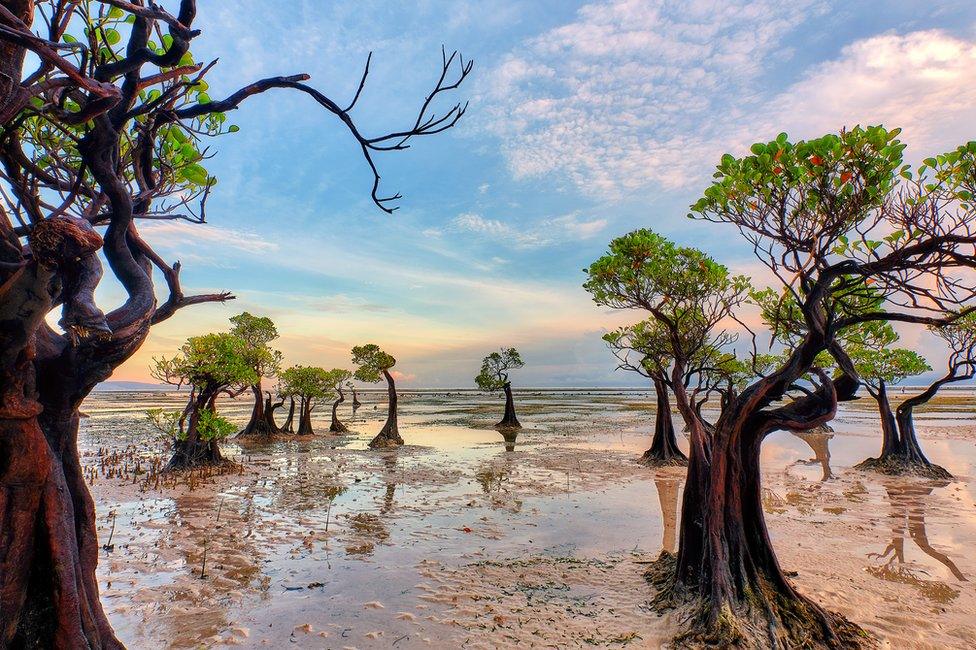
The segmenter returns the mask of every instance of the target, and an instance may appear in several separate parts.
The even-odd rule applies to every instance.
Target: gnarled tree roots
[[[677,563],[675,554],[664,551],[645,573],[645,577],[658,591],[650,603],[657,613],[676,612],[683,628],[672,641],[675,647],[800,648],[861,648],[877,646],[872,637],[863,629],[840,615],[823,609],[811,601],[795,593],[787,593],[760,579],[752,588],[746,587],[740,599],[734,602],[715,603],[703,595],[699,585],[681,585],[676,580]]]
[[[369,449],[381,449],[396,448],[404,444],[402,437],[400,437],[398,433],[390,434],[381,433],[374,437],[369,444]]]
[[[953,480],[953,475],[944,468],[926,460],[917,460],[896,455],[865,459],[854,467],[859,470],[872,471],[888,475],[915,476],[926,478],[944,480]]]
[[[231,462],[224,459],[216,441],[192,443],[178,439],[174,444],[172,457],[164,468],[166,472],[183,470],[209,466],[218,466]]]
[[[675,455],[649,449],[641,457],[638,461],[640,464],[651,467],[687,466],[689,461],[684,455]]]

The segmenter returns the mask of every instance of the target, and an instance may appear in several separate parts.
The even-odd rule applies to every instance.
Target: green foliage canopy
[[[635,372],[647,377],[660,376],[665,373],[672,357],[670,336],[665,327],[656,320],[652,318],[605,333],[602,338],[620,362],[617,368]],[[629,356],[632,351],[638,357],[635,363]]]
[[[227,438],[238,431],[238,427],[234,423],[210,409],[204,409],[200,411],[197,423],[197,434],[200,440],[207,442],[214,440],[219,440]]]
[[[279,391],[282,396],[289,397],[298,397],[308,401],[332,396],[332,385],[330,381],[330,373],[324,369],[319,367],[297,365],[286,369],[280,373],[279,378],[280,386]]]
[[[719,298],[736,297],[748,289],[748,279],[743,276],[731,276],[727,268],[697,249],[678,246],[664,237],[647,229],[639,229],[615,239],[610,243],[608,252],[583,271],[589,276],[583,286],[598,304],[615,308],[642,308],[652,312],[656,317],[671,320],[695,319],[704,303]]]
[[[279,337],[276,327],[271,319],[267,317],[257,317],[246,311],[230,318],[232,325],[231,333],[244,341],[246,345],[246,353],[252,366],[259,377],[270,377],[275,375],[279,372],[282,358],[281,352],[269,347],[269,343]]]
[[[179,386],[188,385],[199,391],[217,391],[230,386],[243,387],[257,382],[258,376],[250,362],[245,341],[239,337],[228,333],[213,333],[189,338],[184,344],[177,355],[169,359],[164,357],[154,358],[150,371],[153,377],[163,382]]]
[[[508,371],[524,367],[524,363],[517,349],[513,348],[503,348],[484,357],[480,372],[475,378],[476,385],[483,391],[494,391],[501,390],[509,381]]]
[[[848,350],[859,377],[875,388],[882,382],[889,384],[896,384],[909,377],[925,373],[932,369],[923,357],[914,351],[902,348],[873,348],[866,346],[854,346]]]
[[[647,310],[665,329],[666,337],[654,339],[669,342],[668,353],[684,365],[710,345],[719,348],[734,340],[734,336],[716,329],[746,298],[750,289],[748,277],[731,275],[727,268],[695,248],[678,246],[666,238],[647,229],[639,229],[610,241],[608,252],[583,271],[588,275],[584,286],[598,305],[628,309],[637,308]],[[623,341],[621,332],[606,342],[613,348]],[[663,349],[650,356],[661,366]]]
[[[372,383],[379,382],[383,377],[383,373],[393,367],[396,363],[396,359],[391,355],[385,352],[375,344],[367,344],[362,346],[356,346],[352,348],[352,361],[357,367],[354,376],[356,380]]]
[[[335,368],[327,371],[325,378],[325,383],[333,393],[338,393],[341,388],[353,377],[353,372],[345,369]]]

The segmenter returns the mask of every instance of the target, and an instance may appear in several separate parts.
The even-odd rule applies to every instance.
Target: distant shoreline
[[[527,387],[513,387],[517,393],[540,392],[557,392],[574,393],[597,392],[605,393],[620,392],[654,392],[651,386],[589,387]],[[93,392],[158,392],[167,393],[188,392],[188,388],[178,389],[172,386],[135,382],[109,382],[97,385]],[[442,387],[436,388],[402,387],[397,389],[400,394],[417,393],[466,393],[475,394],[481,392],[477,387]],[[898,385],[888,387],[889,393],[898,394],[903,390],[908,391],[925,389],[928,385]],[[968,384],[941,387],[940,391],[964,391],[976,388],[976,384]],[[362,394],[375,393],[386,393],[386,387],[357,387],[357,392]]]

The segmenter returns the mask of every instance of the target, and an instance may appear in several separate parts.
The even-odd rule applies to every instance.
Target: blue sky
[[[685,244],[701,247],[740,273],[759,274],[759,268],[732,229],[686,220],[687,207],[705,187],[717,158],[784,130],[794,137],[811,137],[861,122],[903,126],[912,160],[974,138],[976,121],[976,6],[970,0],[879,2],[693,0],[689,2],[612,0],[584,3],[563,1],[287,2],[271,14],[268,3],[200,0],[194,54],[198,60],[221,59],[208,78],[214,98],[260,77],[308,72],[313,86],[342,103],[353,95],[367,52],[374,51],[371,77],[354,115],[366,134],[396,130],[408,124],[439,71],[441,43],[475,60],[473,75],[450,101],[470,100],[469,112],[454,131],[416,142],[411,150],[377,156],[384,191],[404,195],[394,216],[383,214],[369,200],[371,177],[354,141],[335,119],[302,95],[281,91],[254,98],[228,116],[242,130],[214,141],[209,170],[220,179],[208,206],[209,226],[156,222],[143,230],[168,260],[181,259],[186,289],[231,289],[238,301],[190,308],[154,330],[143,350],[116,373],[115,379],[145,380],[150,356],[171,353],[186,336],[226,328],[228,317],[244,309],[275,318],[287,362],[348,367],[350,346],[374,341],[396,356],[402,384],[414,386],[470,386],[483,355],[503,345],[519,347],[527,364],[517,380],[524,386],[637,385],[636,379],[618,372],[599,338],[603,330],[639,319],[639,313],[610,313],[593,305],[581,287],[582,268],[601,254],[609,239],[637,227],[651,227]],[[904,330],[904,344],[924,350],[935,367],[943,354],[922,331]],[[102,290],[109,301],[118,295],[111,286]]]

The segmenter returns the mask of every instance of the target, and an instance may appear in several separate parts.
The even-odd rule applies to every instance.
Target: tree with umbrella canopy
[[[475,382],[480,390],[488,392],[503,391],[505,396],[505,408],[503,418],[495,427],[506,429],[520,429],[521,425],[516,416],[513,396],[508,371],[523,368],[524,364],[516,348],[503,348],[500,350],[489,354],[483,360],[480,372],[475,378]]]
[[[173,454],[166,469],[181,469],[223,462],[218,442],[235,431],[234,425],[217,414],[216,401],[221,392],[235,396],[255,382],[257,375],[252,365],[247,343],[241,338],[229,333],[221,333],[191,337],[173,358],[155,358],[150,370],[152,377],[177,387],[190,386],[191,396],[184,417],[187,425],[174,442]]]
[[[976,141],[926,161],[916,171],[903,163],[899,131],[875,126],[848,129],[812,140],[791,142],[786,134],[753,145],[749,156],[724,155],[704,196],[692,206],[692,218],[731,225],[739,231],[784,291],[792,295],[805,323],[799,342],[785,353],[781,362],[724,402],[713,430],[708,431],[691,417],[691,451],[682,508],[677,557],[664,553],[647,575],[660,590],[653,604],[661,611],[680,608],[688,613],[680,638],[685,642],[715,645],[849,647],[862,646],[867,636],[860,628],[799,593],[782,570],[771,543],[764,516],[759,456],[763,438],[778,430],[809,431],[833,419],[839,401],[854,399],[859,382],[854,365],[837,338],[850,328],[869,322],[903,322],[944,327],[973,312],[976,289],[967,278],[976,265],[976,211],[971,200],[976,191]],[[813,380],[803,396],[786,403],[780,401],[804,376]],[[682,384],[675,382],[676,402],[683,413],[692,409]],[[825,350],[838,368],[832,378],[816,364]],[[848,309],[849,305],[877,299],[874,310]]]
[[[333,395],[329,372],[319,367],[297,365],[290,367],[281,372],[280,376],[281,390],[282,395],[298,399],[299,417],[298,435],[314,435],[312,424],[312,413],[318,400],[327,399]]]
[[[246,311],[231,318],[232,327],[231,333],[245,341],[247,357],[258,378],[257,382],[250,387],[253,394],[254,402],[250,418],[246,426],[238,434],[244,436],[256,435],[269,436],[277,432],[277,428],[269,411],[271,404],[270,393],[266,399],[262,386],[262,378],[272,378],[279,372],[282,357],[281,352],[270,347],[269,343],[278,337],[277,329],[271,318],[255,316]]]
[[[862,461],[857,467],[889,474],[913,474],[935,479],[951,479],[952,475],[944,468],[930,461],[921,449],[914,426],[914,410],[930,401],[944,385],[970,379],[976,376],[976,314],[969,314],[946,326],[933,329],[933,333],[948,344],[950,351],[945,374],[939,377],[924,390],[902,401],[893,414],[885,386],[931,370],[926,360],[912,350],[883,346],[873,347],[856,347],[850,351],[856,371],[878,403],[882,426],[883,440],[880,456]],[[898,338],[892,329],[890,343],[894,343]]]
[[[655,391],[655,422],[651,446],[641,457],[642,462],[649,465],[687,465],[687,457],[678,446],[669,398],[669,372],[671,348],[666,329],[653,318],[603,334],[603,339],[618,360],[617,369],[634,372],[651,380]]]
[[[387,381],[388,395],[388,412],[386,421],[382,429],[369,443],[369,447],[374,449],[401,446],[404,442],[398,431],[397,410],[397,393],[394,379],[390,371],[396,363],[396,359],[374,344],[352,347],[352,363],[357,366],[354,376],[355,380],[371,383],[377,383],[383,379]]]

